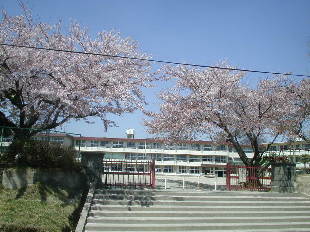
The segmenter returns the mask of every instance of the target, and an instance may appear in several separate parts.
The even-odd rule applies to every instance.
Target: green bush
[[[0,231],[3,232],[46,232],[48,231],[44,230],[41,228],[33,226],[24,226],[12,224],[0,224]]]
[[[44,141],[26,141],[21,153],[16,151],[20,151],[20,146],[18,143],[18,149],[14,149],[12,146],[10,149],[11,152],[16,150],[15,154],[17,166],[26,166],[36,168],[59,168],[67,170],[76,170],[80,171],[81,169],[80,165],[75,161],[76,151],[72,148],[63,146],[57,143],[52,143]],[[14,144],[11,145],[14,146]]]

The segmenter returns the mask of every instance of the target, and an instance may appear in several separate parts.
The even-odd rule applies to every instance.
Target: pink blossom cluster
[[[305,79],[299,82],[295,81],[289,81],[286,77],[279,76],[275,78],[262,80],[254,87],[245,86],[242,81],[246,74],[245,72],[232,71],[227,69],[197,69],[184,66],[166,66],[161,69],[162,77],[166,79],[174,79],[176,83],[175,87],[163,92],[160,96],[163,102],[159,113],[153,112],[145,112],[151,118],[145,122],[150,132],[171,139],[182,139],[194,138],[202,134],[207,134],[221,142],[228,142],[232,144],[245,164],[252,165],[259,163],[263,154],[259,146],[266,136],[276,139],[280,135],[299,135],[293,130],[298,129],[301,133],[305,122],[309,121],[310,79]],[[254,158],[249,160],[241,145],[245,143],[252,146],[254,153]],[[233,68],[226,64],[219,64],[223,67]]]
[[[77,119],[95,116],[102,118],[107,127],[110,122],[106,117],[108,113],[120,115],[125,112],[131,112],[138,108],[142,108],[145,103],[144,97],[141,91],[141,87],[148,87],[151,79],[149,62],[140,60],[131,60],[112,57],[88,55],[4,46],[0,46],[0,125],[15,127],[23,127],[49,129],[62,124],[73,118]],[[0,43],[74,51],[87,52],[143,58],[150,58],[145,54],[140,52],[136,42],[129,38],[122,38],[119,33],[112,31],[106,31],[98,33],[97,37],[93,39],[88,35],[87,31],[75,23],[70,26],[66,34],[60,24],[50,25],[35,21],[27,10],[24,15],[11,17],[4,12],[2,21],[0,21]]]

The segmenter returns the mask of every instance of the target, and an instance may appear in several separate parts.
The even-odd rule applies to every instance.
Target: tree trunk
[[[24,152],[24,149],[26,142],[30,140],[30,132],[31,131],[27,130],[16,128],[17,129],[13,129],[14,133],[13,140],[9,147],[8,154],[8,159],[11,161],[16,161],[17,158],[22,156]]]

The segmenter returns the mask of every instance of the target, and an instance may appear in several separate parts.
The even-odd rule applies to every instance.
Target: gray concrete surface
[[[212,231],[217,232],[240,231],[244,232],[249,231],[263,231],[267,232],[292,231],[310,231],[310,198],[300,194],[294,193],[254,192],[244,192],[212,191],[201,189],[166,189],[149,190],[119,189],[112,188],[110,189],[97,189],[94,198],[85,228],[86,232],[109,231],[181,231]],[[209,180],[204,183],[207,184]]]
[[[46,169],[40,168],[42,169],[26,168],[8,168],[3,171],[2,180],[2,184],[5,188],[12,189],[19,189],[38,182],[42,183],[51,184],[57,186],[64,186],[72,188],[82,188],[85,184],[85,180],[83,175],[73,171],[65,171],[58,169]]]
[[[306,194],[306,195],[310,196],[310,175],[308,174],[309,175],[305,175],[297,176],[295,184],[295,190],[300,193]]]
[[[90,186],[85,203],[84,204],[82,211],[81,211],[79,220],[75,230],[75,232],[84,232],[85,230],[85,226],[87,222],[87,218],[89,217],[89,213],[91,205],[95,195],[96,186],[97,182],[96,181],[92,183],[91,182]]]

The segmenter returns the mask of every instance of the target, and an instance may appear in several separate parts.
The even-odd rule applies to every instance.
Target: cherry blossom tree
[[[288,135],[294,139],[296,137],[305,141],[310,141],[310,79],[303,79],[299,84],[293,83],[286,89],[290,95],[290,102],[295,105],[295,110],[291,110],[286,123],[287,127],[286,130]]]
[[[175,79],[176,83],[175,87],[163,92],[160,97],[163,102],[159,113],[151,112],[145,112],[150,118],[146,123],[149,129],[149,132],[171,140],[186,139],[191,139],[203,134],[207,134],[217,139],[218,142],[228,142],[235,148],[244,164],[251,166],[259,166],[266,148],[260,146],[262,141],[267,138],[271,139],[270,145],[280,135],[286,134],[291,126],[293,115],[302,115],[298,113],[305,103],[296,104],[296,93],[303,93],[301,86],[306,85],[309,89],[309,82],[305,80],[300,83],[292,83],[281,77],[259,81],[256,87],[250,87],[243,84],[242,80],[245,76],[245,73],[234,71],[227,69],[192,69],[185,66],[167,66],[162,69],[163,78],[170,80]],[[254,154],[253,158],[249,158],[242,147],[245,143],[251,145]],[[296,122],[306,119],[301,116]],[[227,65],[220,64],[226,68],[232,68]]]
[[[0,74],[0,125],[12,128],[16,138],[22,139],[30,137],[39,131],[55,128],[73,119],[85,119],[91,116],[95,116],[101,118],[107,128],[114,123],[108,119],[107,114],[114,114],[119,115],[125,112],[131,112],[144,106],[145,101],[141,88],[149,86],[151,78],[149,62],[137,59],[131,60],[108,56],[78,54],[74,53],[5,46],[4,43],[16,45],[81,52],[106,54],[114,56],[127,56],[141,58],[149,58],[146,54],[140,52],[136,42],[129,38],[122,38],[119,33],[111,31],[100,32],[95,38],[91,38],[85,29],[74,22],[65,33],[60,22],[56,25],[51,25],[34,20],[30,12],[26,9],[22,16],[10,16],[4,11],[0,25]],[[21,130],[24,128],[31,128],[36,130]]]

